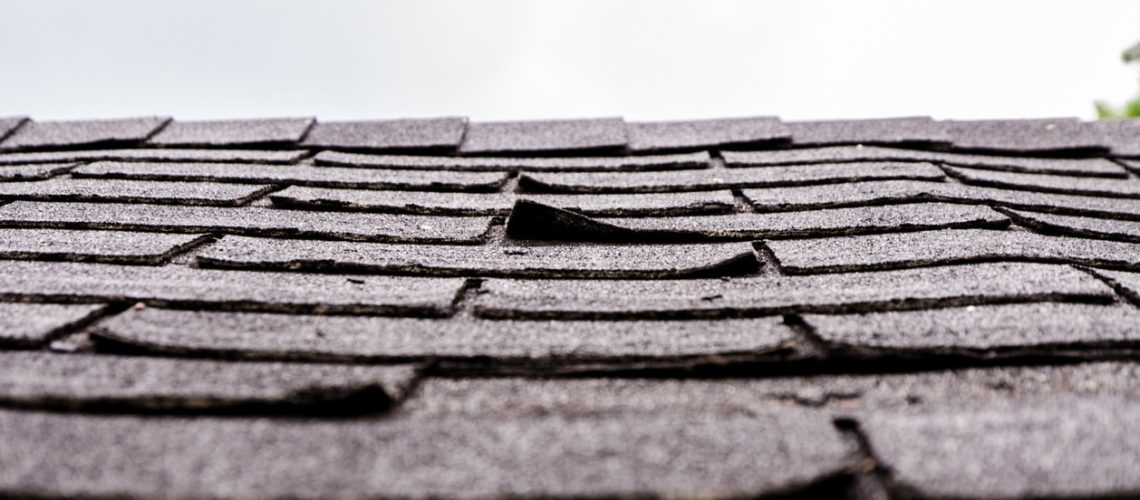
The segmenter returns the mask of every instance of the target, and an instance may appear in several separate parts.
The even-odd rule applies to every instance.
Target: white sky
[[[238,0],[0,0],[0,115],[27,114],[39,119],[106,117],[157,114],[188,118],[312,115],[327,119],[462,115],[482,120],[620,115],[637,120],[773,114],[792,119],[926,114],[941,118],[1092,116],[1092,101],[1101,97],[1117,103],[1137,93],[1137,69],[1121,63],[1120,52],[1140,39],[1140,1],[806,1],[768,2],[565,0],[424,0],[401,2],[313,0],[242,1]]]

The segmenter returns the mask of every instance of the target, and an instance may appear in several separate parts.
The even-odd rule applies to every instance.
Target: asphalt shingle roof
[[[1130,497],[1140,495],[1140,443],[1132,427],[1140,412],[1140,132],[1132,122],[1086,123],[1075,119],[939,121],[923,117],[797,122],[763,117],[675,122],[628,122],[618,118],[483,123],[454,118],[322,123],[308,118],[186,122],[157,118],[52,122],[0,117],[0,496],[153,498],[506,497]]]

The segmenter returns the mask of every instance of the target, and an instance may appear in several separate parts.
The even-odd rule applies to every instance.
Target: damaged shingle
[[[946,167],[946,172],[967,184],[1021,190],[1093,196],[1140,198],[1140,183],[1134,179],[1118,179],[1011,173]]]
[[[1140,246],[1126,243],[1088,239],[1049,236],[1021,231],[997,231],[978,229],[953,230],[843,237],[820,239],[768,241],[764,244],[771,250],[782,271],[795,274],[830,272],[848,272],[996,261],[1023,261],[1078,264],[1140,270]]]
[[[308,186],[383,189],[398,189],[444,191],[494,191],[503,185],[508,177],[508,173],[391,170],[327,167],[319,167],[307,165],[282,166],[212,163],[134,163],[98,162],[76,168],[72,174],[77,177],[176,181],[200,181],[254,183],[285,183]]]
[[[1127,297],[1136,304],[1140,306],[1140,273],[1119,271],[1113,271],[1098,269],[1092,271],[1097,275],[1106,279],[1123,295]]]
[[[61,177],[42,181],[0,183],[0,200],[75,201],[195,205],[236,206],[258,197],[272,190],[273,186],[194,182],[164,182],[100,179],[65,178]]]
[[[234,357],[248,359],[368,362],[440,359],[471,362],[474,369],[492,372],[512,367],[536,371],[563,371],[575,368],[622,369],[628,364],[683,367],[698,362],[725,363],[732,359],[771,360],[790,353],[796,334],[777,319],[665,321],[520,321],[318,316],[169,310],[149,308],[131,311],[102,322],[93,333],[98,344],[130,346],[135,351],[178,355]]]
[[[754,272],[759,266],[750,244],[537,246],[508,248],[487,246],[419,245],[261,239],[230,236],[223,239],[198,255],[197,260],[204,267],[427,275],[562,278],[663,278],[734,275]]]
[[[400,401],[415,379],[417,370],[413,365],[371,366],[236,362],[88,355],[65,355],[41,352],[0,353],[0,377],[6,382],[0,386],[0,405],[63,410],[157,412],[171,413],[226,412],[345,413],[373,412],[385,409]]]
[[[0,296],[54,301],[81,302],[109,301],[126,302],[144,301],[150,304],[234,310],[274,311],[290,313],[404,314],[422,316],[446,316],[452,313],[454,302],[465,280],[452,278],[386,277],[355,277],[288,273],[207,270],[176,266],[156,267],[77,263],[0,261]]]
[[[37,165],[5,166],[0,166],[0,182],[17,182],[22,181],[47,179],[67,172],[73,168],[74,164],[41,164]]]
[[[488,280],[476,302],[476,312],[484,317],[507,318],[632,318],[753,316],[797,312],[844,312],[1053,300],[1108,302],[1114,299],[1111,289],[1091,276],[1067,266],[1024,263],[990,263],[969,265],[873,272],[803,276],[769,276],[750,278],[672,281],[666,280]]]
[[[934,165],[923,163],[845,163],[841,164],[813,165],[661,172],[611,173],[523,173],[520,178],[520,187],[526,191],[582,193],[695,191],[719,189],[839,183],[865,180],[909,179],[914,180],[942,180],[946,175]]]
[[[931,357],[952,354],[995,356],[1016,354],[1061,355],[1097,348],[1112,347],[1137,347],[1140,343],[1140,309],[1126,305],[1110,305],[1040,303],[1032,304],[988,305],[917,311],[898,311],[852,315],[805,315],[804,319],[830,348],[867,356],[894,354]]]
[[[292,146],[300,141],[315,121],[313,118],[279,118],[274,119],[219,120],[207,121],[173,121],[146,142],[150,145],[163,146],[234,147],[257,147]]]
[[[111,231],[82,231],[47,229],[12,229],[0,228],[0,258],[26,260],[54,260],[157,265],[164,263],[176,254],[209,240],[206,235],[125,232]]]
[[[939,123],[928,117],[908,117],[850,120],[834,120],[791,122],[785,122],[785,126],[791,131],[793,144],[808,146],[822,146],[848,144],[878,144],[935,146],[950,144],[950,137]]]
[[[761,146],[785,144],[791,137],[791,131],[775,117],[750,117],[707,120],[648,122],[631,122],[626,124],[629,137],[629,149],[634,152],[691,150],[708,148]]]
[[[1045,119],[946,121],[941,122],[949,134],[956,149],[975,151],[989,151],[1011,153],[1068,153],[1107,152],[1101,134],[1087,124],[1075,118],[1045,118]]]
[[[116,149],[112,150],[85,150],[32,152],[0,154],[0,165],[9,164],[31,164],[87,161],[156,162],[242,163],[263,164],[277,164],[294,163],[302,159],[306,153],[302,151],[239,150],[232,149]]]
[[[565,152],[577,153],[618,151],[625,148],[628,142],[624,121],[620,118],[601,118],[599,119],[499,122],[474,122],[469,124],[459,151],[464,154],[523,153],[542,153]]]
[[[93,203],[58,203],[18,201],[0,207],[0,226],[81,229],[106,229],[183,232],[211,232],[270,237],[302,237],[364,241],[404,241],[466,243],[477,243],[482,241],[491,223],[491,217],[446,217],[361,213],[310,212],[253,207],[218,207]]]
[[[854,465],[850,447],[842,440],[826,415],[791,408],[754,415],[620,415],[607,418],[570,418],[557,415],[505,419],[449,417],[414,419],[299,420],[190,418],[144,418],[124,416],[61,415],[22,411],[0,414],[0,494],[41,497],[88,496],[174,497],[415,498],[591,497],[752,497],[802,493],[816,484],[841,477]]]
[[[859,419],[877,456],[891,471],[900,489],[910,495],[928,498],[1085,498],[1114,496],[1129,497],[1140,493],[1140,477],[1134,471],[1140,460],[1140,439],[1132,429],[1132,423],[1140,410],[1140,405],[1113,398],[1042,397],[1025,400],[1001,401],[981,407],[873,413]]]
[[[47,304],[0,302],[0,346],[11,347],[29,347],[43,344],[60,333],[68,331],[76,325],[85,323],[100,314],[105,306],[101,304]]]
[[[1009,210],[1005,212],[1018,223],[1046,233],[1115,240],[1136,243],[1140,243],[1140,222],[1134,221],[1107,220],[1098,218],[1082,217],[1026,212]]]
[[[663,242],[741,240],[767,238],[813,237],[963,227],[1006,227],[1010,222],[1005,216],[987,207],[930,203],[922,204],[849,208],[803,212],[790,212],[763,214],[747,213],[720,215],[643,218],[593,218],[528,201],[517,203],[508,222],[507,231],[513,238],[579,241],[596,241]]]
[[[697,169],[708,168],[711,158],[707,151],[683,154],[641,156],[516,158],[512,157],[440,157],[418,156],[368,155],[325,151],[314,156],[315,162],[320,165],[398,169],[476,171],[647,171]]]
[[[314,124],[301,144],[305,147],[355,151],[453,150],[458,147],[466,129],[467,119],[456,117],[427,119],[403,119],[383,121],[318,122]]]
[[[167,123],[171,119],[164,117],[147,117],[122,119],[74,121],[29,121],[25,123],[0,144],[1,150],[24,150],[48,148],[98,147],[109,147],[138,144],[145,140]]]

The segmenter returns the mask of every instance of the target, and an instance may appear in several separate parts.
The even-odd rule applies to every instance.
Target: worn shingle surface
[[[614,118],[487,123],[458,118],[333,122],[298,119],[175,121],[162,119],[62,122],[1,120],[0,165],[0,497],[163,498],[767,498],[1131,498],[1140,494],[1133,422],[1140,413],[1140,162],[1133,122],[1087,123],[1072,119],[943,122],[921,117],[793,122],[758,118],[633,123]]]

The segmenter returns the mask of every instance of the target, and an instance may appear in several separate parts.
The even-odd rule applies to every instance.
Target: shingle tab
[[[631,122],[627,124],[629,139],[629,149],[636,152],[655,151],[682,150],[728,147],[752,147],[787,143],[791,137],[791,131],[775,117],[750,117],[742,118],[682,121],[644,122]]]
[[[251,146],[272,146],[293,145],[299,143],[316,120],[312,118],[277,118],[272,119],[219,120],[203,121],[173,121],[146,142],[151,145],[164,146],[193,146],[216,147]]]
[[[1140,273],[1095,269],[1094,273],[1106,279],[1120,292],[1138,305],[1140,305]]]
[[[1132,119],[1124,120],[1102,120],[1089,123],[1090,127],[1102,134],[1103,139],[1110,148],[1113,155],[1124,157],[1140,157],[1140,120]]]
[[[180,355],[321,361],[468,360],[490,371],[511,368],[497,365],[524,365],[535,371],[564,371],[576,367],[620,369],[631,363],[684,366],[705,357],[719,357],[723,363],[733,356],[755,360],[787,355],[796,335],[777,318],[712,321],[520,321],[318,316],[169,310],[148,308],[128,312],[102,322],[93,333],[98,341],[130,346],[139,351]]]
[[[992,261],[1025,261],[1079,264],[1134,269],[1140,269],[1140,246],[1125,243],[1079,238],[1049,236],[1019,231],[995,231],[979,229],[952,230],[800,240],[767,241],[765,245],[772,251],[782,270],[787,273],[850,272],[868,270],[891,269]]]
[[[791,122],[784,122],[791,134],[793,143],[797,145],[816,146],[852,144],[932,145],[950,144],[950,137],[941,124],[928,117],[917,116],[909,117],[845,120],[830,120]]]
[[[1030,192],[958,184],[911,181],[871,181],[834,185],[801,186],[744,190],[743,194],[758,211],[808,210],[930,201],[988,204],[1043,212],[1085,215],[1108,218],[1135,220],[1140,219],[1140,200],[1132,199]]]
[[[145,140],[167,123],[170,119],[166,117],[147,117],[104,120],[27,122],[0,144],[0,149],[11,150],[78,147],[101,147],[138,144]]]
[[[457,276],[538,277],[543,278],[661,278],[734,275],[755,271],[759,265],[749,244],[662,245],[611,245],[506,247],[486,246],[421,245],[258,239],[231,236],[224,238],[197,256],[200,266],[245,269],[264,269]]]
[[[0,494],[42,497],[90,496],[171,497],[419,498],[586,497],[748,497],[796,493],[820,481],[840,476],[853,465],[849,450],[825,415],[789,409],[757,415],[716,415],[699,418],[674,414],[572,419],[556,415],[497,419],[438,418],[323,421],[308,420],[155,418],[53,414],[30,412],[0,412]]]
[[[222,162],[268,164],[281,164],[294,163],[305,157],[306,151],[276,150],[198,149],[139,149],[79,150],[57,151],[23,152],[0,154],[0,165],[11,164],[28,164],[91,161],[110,161],[169,162],[191,162],[214,163]]]
[[[864,180],[910,179],[915,180],[941,180],[946,176],[938,167],[924,163],[847,163],[841,164],[746,168],[718,170],[620,173],[525,173],[521,175],[519,187],[527,191],[585,193],[694,191],[720,189],[840,183]]]
[[[529,202],[519,202],[515,207],[507,226],[507,233],[514,238],[580,241],[619,241],[642,242],[712,241],[769,238],[813,237],[963,227],[1006,227],[1010,222],[1005,216],[987,207],[938,203],[847,208],[801,212],[789,212],[762,214],[744,213],[721,215],[638,218],[592,218]]]
[[[483,240],[491,222],[490,217],[446,217],[360,213],[310,212],[253,207],[210,207],[97,203],[59,203],[18,201],[0,207],[0,226],[87,229],[147,230],[185,232],[210,232],[273,237],[301,237],[365,241],[477,243]]]
[[[0,376],[5,382],[0,388],[0,405],[9,406],[79,410],[185,413],[208,412],[276,412],[321,414],[377,411],[384,409],[401,400],[416,378],[416,369],[413,365],[363,366],[279,363],[255,363],[111,356],[65,355],[42,352],[0,353]]]
[[[477,171],[647,171],[697,169],[708,168],[712,157],[706,152],[665,155],[635,156],[524,158],[520,157],[453,157],[368,155],[328,151],[323,151],[314,157],[315,162],[320,165],[398,169]]]
[[[457,117],[426,119],[406,119],[377,121],[316,122],[300,145],[308,147],[356,151],[446,150],[453,150],[458,147],[464,135],[468,119]]]
[[[1012,152],[1020,153],[1039,152],[1069,152],[1086,151],[1101,152],[1106,151],[1101,134],[1087,124],[1075,118],[1046,118],[1042,119],[951,121],[941,122],[951,137],[955,148],[968,150]]]
[[[200,181],[254,183],[284,183],[305,186],[443,191],[497,191],[505,182],[509,174],[496,172],[479,172],[419,171],[324,167],[305,165],[258,165],[215,163],[138,163],[98,162],[76,168],[72,174],[77,177],[180,181]]]
[[[235,206],[259,197],[272,190],[273,186],[194,182],[161,182],[103,179],[87,179],[66,177],[39,181],[0,183],[0,200],[74,201],[228,206]]]
[[[1135,474],[1136,464],[1140,462],[1140,439],[1131,426],[1140,409],[1138,403],[1106,398],[1035,398],[1030,400],[1009,401],[980,408],[874,413],[860,419],[876,455],[893,473],[894,479],[903,490],[917,496],[933,498],[1010,498],[1132,496],[1140,492],[1140,476]]]
[[[232,310],[277,311],[296,314],[329,313],[404,314],[432,316],[450,315],[453,303],[464,284],[462,278],[364,277],[283,273],[209,270],[174,266],[159,267],[74,263],[0,261],[0,296],[60,300],[71,302],[116,301],[142,301],[155,305],[190,306]]]
[[[0,258],[28,260],[55,260],[158,265],[164,263],[176,254],[209,240],[207,236],[196,234],[176,234],[109,231],[81,231],[50,229],[14,229],[0,228]]]
[[[5,116],[0,118],[0,142],[19,127],[27,121],[27,117],[19,116]]]
[[[996,187],[1007,189],[1095,196],[1140,198],[1140,181],[1133,179],[1118,179],[1011,173],[950,167],[946,167],[947,173],[967,184]]]
[[[624,121],[620,118],[600,118],[598,119],[498,122],[474,122],[469,124],[459,151],[466,154],[575,152],[575,153],[612,151],[624,149],[628,142]]]
[[[47,179],[67,172],[73,168],[74,164],[41,164],[39,165],[0,166],[0,182],[19,181],[38,180]]]
[[[1004,353],[1045,355],[1075,350],[1117,346],[1140,346],[1140,309],[1126,305],[1109,305],[1040,303],[980,306],[917,311],[898,311],[853,315],[807,315],[803,318],[831,348],[868,355],[883,354],[983,354],[996,355]]]
[[[1114,299],[1110,289],[1091,276],[1067,266],[1019,263],[983,264],[861,273],[779,277],[774,276],[715,280],[620,280],[598,281],[538,280],[490,280],[481,288],[487,292],[476,300],[476,312],[485,317],[520,318],[639,318],[748,316],[778,314],[790,312],[829,312],[907,309],[926,307],[1049,300],[1108,301]]]
[[[1043,232],[1092,238],[1097,238],[1133,242],[1140,242],[1140,222],[1134,221],[1107,220],[1098,218],[1082,217],[1037,213],[1009,210],[1005,211],[1019,224],[1025,225]]]
[[[45,304],[0,302],[0,346],[11,347],[26,347],[44,344],[59,333],[67,330],[78,324],[82,324],[101,313],[105,306],[101,304]]]

